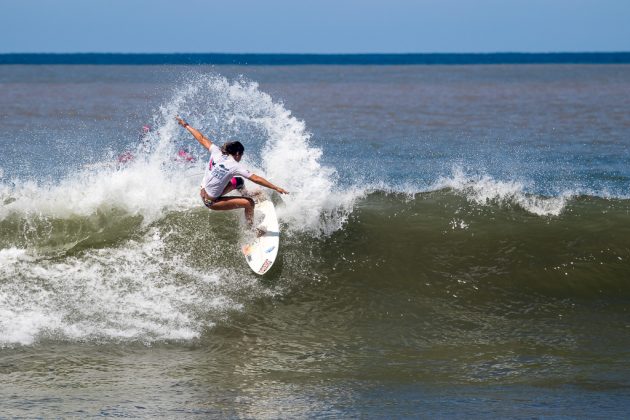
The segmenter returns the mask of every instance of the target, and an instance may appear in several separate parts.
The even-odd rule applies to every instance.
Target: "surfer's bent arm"
[[[212,144],[212,141],[206,137],[199,131],[188,124],[186,121],[179,117],[176,118],[179,124],[192,134],[195,139],[204,147],[209,150]]]
[[[276,186],[270,182],[266,180],[266,179],[255,174],[252,174],[249,178],[249,180],[255,183],[274,190],[281,194],[287,194],[289,193],[285,190],[281,188]]]

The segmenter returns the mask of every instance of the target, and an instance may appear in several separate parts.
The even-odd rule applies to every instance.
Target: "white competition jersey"
[[[231,155],[223,154],[220,148],[213,144],[210,146],[210,159],[205,171],[204,177],[201,185],[209,196],[215,199],[221,196],[222,192],[230,181],[235,176],[241,176],[249,179],[252,173],[234,159]]]

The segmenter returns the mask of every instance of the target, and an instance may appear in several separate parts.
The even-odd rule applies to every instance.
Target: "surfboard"
[[[279,226],[274,205],[269,198],[265,197],[256,204],[254,218],[257,227],[262,234],[242,247],[242,251],[251,269],[257,274],[262,275],[269,271],[276,259],[278,253],[279,243]]]

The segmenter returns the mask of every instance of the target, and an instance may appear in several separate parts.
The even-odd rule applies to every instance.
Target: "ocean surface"
[[[114,65],[0,65],[0,417],[69,417],[73,416],[291,418],[316,417],[475,417],[624,418],[630,408],[630,64],[460,65],[118,66]],[[246,145],[244,164],[292,193],[274,197],[283,233],[278,261],[263,278],[251,273],[239,249],[245,236],[241,212],[208,212],[197,196],[207,154],[176,122],[173,116],[180,115],[218,143],[238,139]],[[177,157],[184,148],[198,159],[191,163]],[[152,129],[140,142],[142,125]]]

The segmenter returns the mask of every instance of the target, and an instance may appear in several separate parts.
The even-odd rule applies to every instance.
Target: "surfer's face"
[[[238,152],[234,154],[233,157],[237,162],[241,162],[240,161],[242,157],[242,153],[238,153]]]

